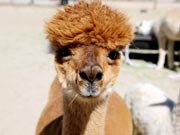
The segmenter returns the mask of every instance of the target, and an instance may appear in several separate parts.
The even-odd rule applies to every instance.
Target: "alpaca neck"
[[[101,103],[95,104],[87,103],[78,101],[74,101],[71,105],[70,103],[71,100],[66,97],[64,97],[64,107],[63,126],[63,131],[62,135],[100,135],[104,135],[105,118],[106,112],[107,101],[102,101]]]

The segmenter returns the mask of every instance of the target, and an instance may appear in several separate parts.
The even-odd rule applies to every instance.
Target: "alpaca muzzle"
[[[80,69],[79,72],[80,77],[84,80],[90,82],[88,83],[93,83],[95,81],[100,81],[103,77],[103,72],[101,67],[97,65],[92,65],[94,66],[85,66]]]

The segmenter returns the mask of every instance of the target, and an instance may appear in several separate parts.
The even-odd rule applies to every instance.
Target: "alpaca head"
[[[72,98],[76,96],[79,100],[83,101],[87,101],[91,100],[96,101],[100,100],[105,99],[110,91],[113,85],[118,74],[119,68],[120,56],[118,51],[131,42],[133,38],[133,31],[126,18],[123,14],[111,9],[100,2],[96,1],[89,3],[82,1],[77,4],[73,6],[66,6],[64,11],[59,11],[50,21],[47,25],[48,38],[52,45],[57,48],[55,59],[55,64],[58,75],[58,78],[64,92],[68,96]]]
[[[151,31],[152,33],[153,21],[149,20],[140,20],[142,21],[138,21],[136,27],[136,33],[141,35],[145,35],[146,36],[152,34]]]

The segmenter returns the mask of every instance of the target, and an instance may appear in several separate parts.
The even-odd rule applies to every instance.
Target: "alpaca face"
[[[153,21],[145,20],[141,20],[143,21],[139,21],[136,26],[136,33],[146,36],[151,34],[152,30],[151,32],[153,25]]]
[[[114,50],[110,50],[105,48],[99,47],[95,45],[85,45],[83,46],[78,46],[70,48],[65,47],[58,50],[56,54],[55,61],[56,68],[58,75],[59,80],[65,94],[66,94],[73,97],[77,95],[79,97],[78,98],[86,100],[87,99],[104,99],[110,92],[117,76],[119,71],[120,56],[118,51]]]

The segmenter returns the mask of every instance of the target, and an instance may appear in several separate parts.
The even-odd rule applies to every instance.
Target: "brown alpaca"
[[[48,39],[57,50],[55,57],[55,64],[57,75],[52,85],[49,97],[49,100],[42,114],[37,127],[36,135],[132,135],[132,126],[130,114],[124,102],[116,93],[112,91],[114,83],[119,72],[120,56],[118,51],[123,48],[133,40],[133,31],[126,18],[123,14],[111,9],[103,4],[99,1],[93,1],[89,3],[82,1],[73,6],[66,6],[64,10],[57,13],[47,25]]]

